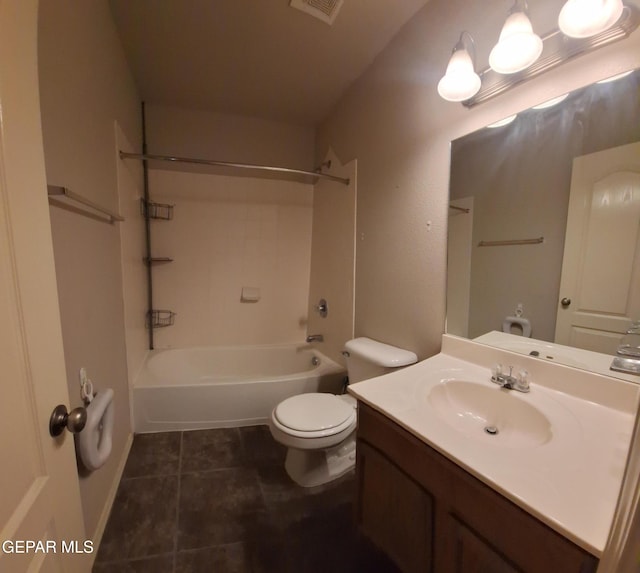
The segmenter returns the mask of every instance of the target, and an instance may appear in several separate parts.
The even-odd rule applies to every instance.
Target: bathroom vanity
[[[466,573],[485,571],[502,573],[524,571],[547,573],[551,571],[583,573],[594,572],[598,562],[597,558],[566,539],[493,490],[383,415],[360,403],[357,448],[358,488],[357,518],[361,529],[396,562],[404,573],[439,571]]]
[[[442,353],[405,370],[361,383],[349,390],[359,399],[357,443],[357,519],[361,530],[390,556],[404,572],[492,572],[594,573],[608,537],[623,474],[638,397],[638,386],[495,349],[445,335]],[[531,392],[523,395],[490,383],[490,365],[499,362],[530,370]],[[485,432],[488,427],[498,433]]]

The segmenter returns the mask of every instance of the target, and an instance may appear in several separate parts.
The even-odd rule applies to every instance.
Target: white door
[[[8,573],[30,571],[84,573],[90,569],[90,554],[72,552],[86,549],[73,440],[70,433],[55,440],[49,436],[48,421],[53,408],[60,403],[68,405],[68,400],[47,201],[38,93],[36,49],[37,35],[37,0],[0,0],[0,200],[0,571]]]
[[[614,355],[622,336],[633,319],[640,319],[640,142],[574,158],[566,236],[556,325],[555,342]]]

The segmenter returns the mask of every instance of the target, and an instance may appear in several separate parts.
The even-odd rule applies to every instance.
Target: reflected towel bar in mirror
[[[544,237],[539,237],[532,239],[505,240],[497,241],[480,241],[478,244],[479,247],[504,246],[516,245],[539,244],[544,243]]]

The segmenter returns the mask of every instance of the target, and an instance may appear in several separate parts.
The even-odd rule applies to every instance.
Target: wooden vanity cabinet
[[[357,441],[357,463],[358,497],[356,507],[357,520],[362,532],[391,557],[404,573],[594,573],[599,562],[596,558],[520,508],[377,411],[359,401]]]

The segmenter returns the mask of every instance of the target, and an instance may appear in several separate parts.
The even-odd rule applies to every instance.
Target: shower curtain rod
[[[350,185],[350,179],[317,172],[279,167],[261,165],[219,161],[204,159],[199,159],[180,157],[158,155],[129,153],[121,151],[119,153],[121,159],[159,160],[180,163],[189,163],[194,164],[236,168],[274,172],[289,174],[305,175],[338,182],[346,185]]]

